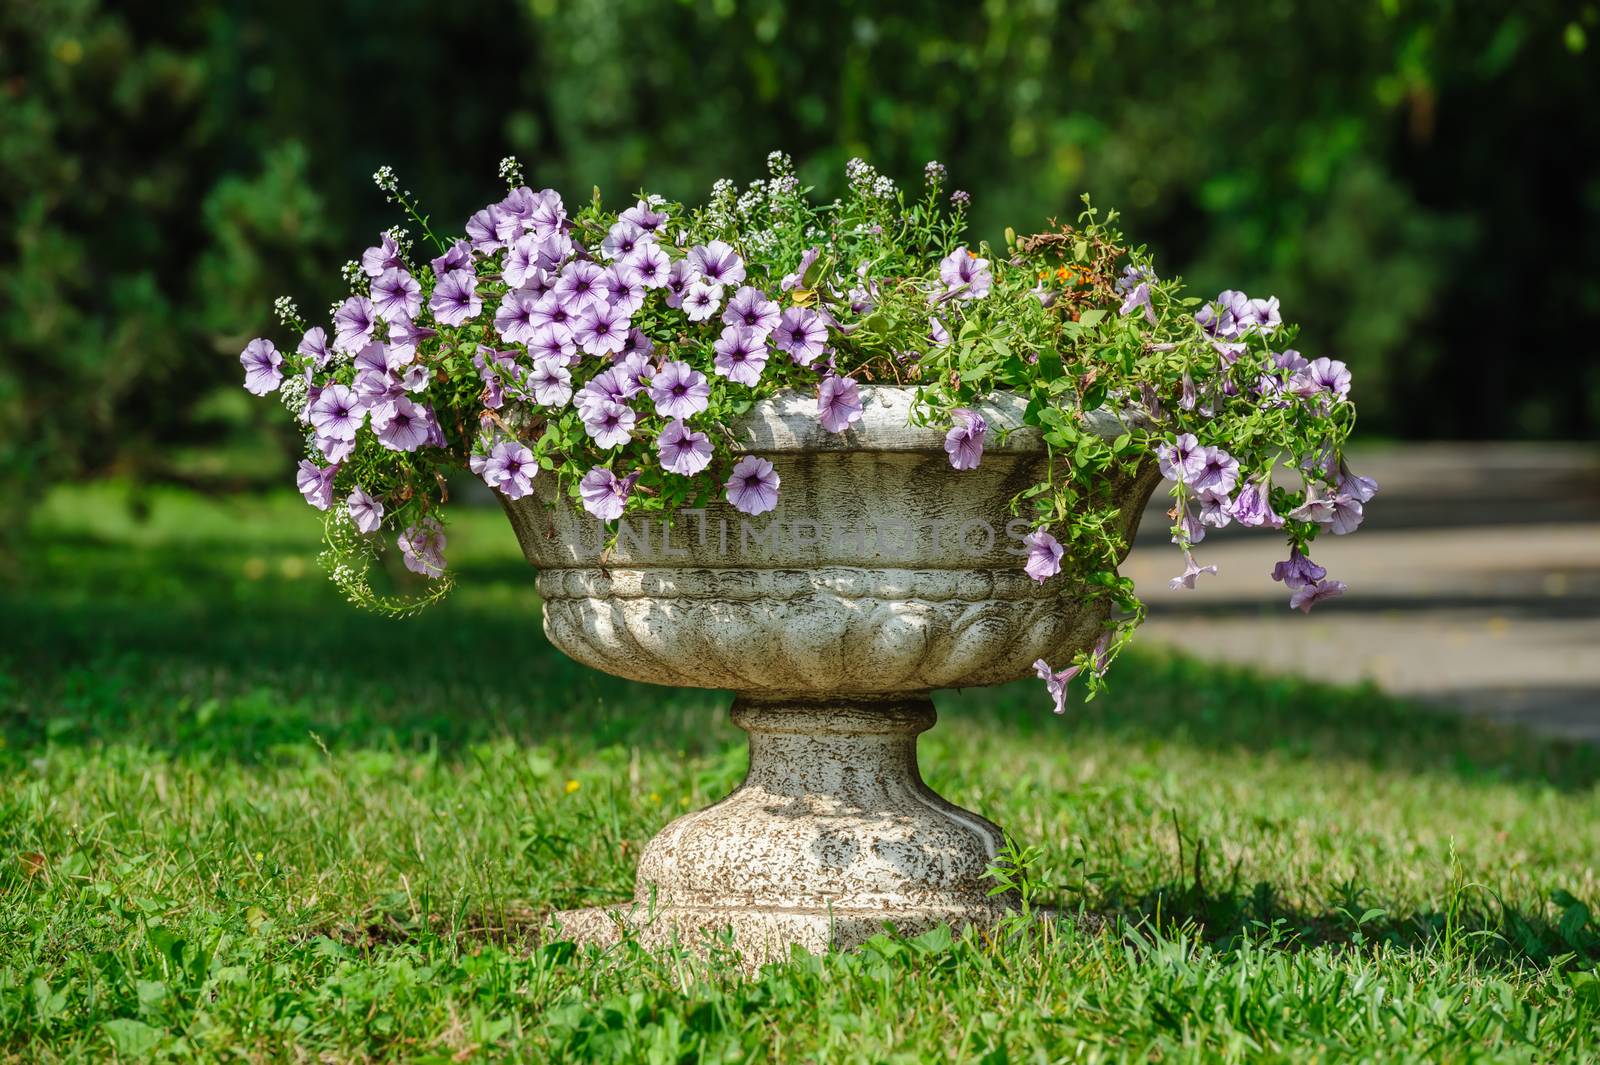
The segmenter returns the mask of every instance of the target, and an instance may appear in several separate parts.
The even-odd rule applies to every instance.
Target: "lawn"
[[[605,954],[538,939],[540,912],[626,898],[638,849],[669,817],[725,794],[744,770],[743,736],[726,721],[726,693],[649,689],[572,665],[542,639],[530,573],[497,511],[468,513],[451,530],[458,594],[420,618],[397,622],[360,614],[340,601],[315,565],[319,524],[293,495],[205,500],[171,491],[142,495],[137,519],[125,491],[108,485],[59,491],[40,509],[5,589],[0,668],[0,1059],[800,1061],[1330,1059],[1551,1061],[1600,1057],[1600,879],[1600,753],[1420,710],[1368,690],[1325,688],[1149,653],[1120,663],[1111,695],[1056,719],[1036,683],[938,696],[942,723],[922,740],[924,773],[935,788],[1043,850],[1031,874],[1046,902],[1112,918],[1094,934],[1068,924],[1023,938],[884,936],[856,955],[799,956],[746,982],[726,967],[621,948]]]

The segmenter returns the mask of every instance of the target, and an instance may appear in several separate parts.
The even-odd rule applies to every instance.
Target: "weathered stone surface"
[[[556,915],[568,935],[604,940],[625,923],[647,942],[696,941],[705,930],[729,927],[749,957],[782,956],[792,942],[814,949],[855,945],[890,921],[906,930],[995,919],[1005,905],[987,897],[986,870],[1002,838],[996,826],[932,794],[916,770],[915,735],[933,724],[931,689],[1003,683],[1030,674],[1034,659],[1062,662],[1097,638],[1107,609],[1063,577],[1036,585],[1021,570],[1024,524],[1010,519],[1010,500],[1043,477],[1048,459],[1040,436],[1021,425],[1021,400],[1005,395],[980,409],[991,425],[989,444],[977,470],[954,471],[943,450],[944,426],[912,426],[912,389],[863,386],[864,418],[845,435],[827,434],[816,422],[814,397],[790,394],[756,405],[734,430],[742,449],[771,460],[781,480],[778,511],[749,519],[718,499],[672,523],[631,521],[608,548],[596,522],[540,480],[536,495],[505,505],[529,561],[538,567],[546,633],[555,645],[580,662],[633,680],[736,691],[734,720],[751,734],[751,769],[743,785],[721,803],[678,819],[653,840],[642,857],[634,907]],[[1158,477],[1151,469],[1106,485],[1106,501],[1120,504],[1131,529]],[[1122,431],[1114,418],[1100,414],[1096,428],[1107,436]]]

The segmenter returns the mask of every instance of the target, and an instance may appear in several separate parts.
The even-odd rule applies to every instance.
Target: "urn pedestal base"
[[[916,736],[936,721],[931,700],[925,695],[895,697],[794,699],[740,696],[733,707],[733,721],[750,735],[750,766],[743,784],[719,803],[676,819],[651,841],[641,857],[634,901],[622,906],[559,912],[552,916],[561,937],[583,942],[613,943],[630,930],[647,948],[679,944],[703,953],[730,945],[749,966],[787,957],[793,944],[814,952],[855,947],[891,923],[902,933],[915,934],[938,925],[993,924],[1010,911],[1007,899],[987,895],[994,882],[985,876],[1004,840],[996,825],[941,798],[924,784],[916,762]]]

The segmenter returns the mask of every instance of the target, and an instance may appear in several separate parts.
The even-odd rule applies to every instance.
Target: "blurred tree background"
[[[339,292],[338,267],[396,220],[369,175],[389,162],[447,229],[499,193],[496,160],[517,153],[533,182],[581,199],[597,184],[616,202],[640,187],[697,200],[717,177],[759,177],[768,150],[785,147],[824,194],[839,189],[844,160],[858,153],[912,185],[929,157],[947,162],[955,184],[973,192],[979,237],[1074,214],[1080,191],[1123,211],[1129,230],[1204,295],[1229,286],[1282,297],[1286,315],[1304,323],[1301,348],[1350,362],[1366,431],[1406,438],[1583,438],[1600,430],[1600,108],[1600,9],[1595,2],[1095,0],[786,4],[771,0],[485,0],[467,5],[418,0],[164,0],[6,0],[0,15],[0,498],[17,508],[47,480],[110,472],[223,486],[287,475],[282,457],[260,447],[272,413],[241,392],[236,354],[250,336],[272,332],[271,299],[289,293],[316,320]]]

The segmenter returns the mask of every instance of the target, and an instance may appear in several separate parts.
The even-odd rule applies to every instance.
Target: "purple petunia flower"
[[[937,317],[930,317],[928,338],[931,345],[936,348],[947,346],[951,341],[952,337],[948,330]]]
[[[557,278],[555,274],[542,268],[535,267],[527,273],[519,290],[537,300],[553,290],[554,284]]]
[[[522,498],[532,492],[532,480],[538,471],[538,466],[530,449],[518,442],[511,440],[502,440],[494,446],[481,468],[480,474],[485,483],[498,490],[508,498],[514,500]]]
[[[396,540],[401,552],[406,569],[434,580],[443,575],[446,565],[443,555],[447,542],[443,529],[436,519],[426,516],[420,522],[405,529]]]
[[[946,435],[944,444],[951,466],[959,471],[977,468],[980,464],[986,441],[987,421],[975,411],[967,408],[958,408],[953,411],[954,423]]]
[[[398,359],[408,363],[415,356],[418,344],[425,339],[437,336],[437,331],[431,328],[423,327],[412,320],[403,320],[390,324],[388,332],[390,349]]]
[[[323,327],[317,326],[306,331],[296,349],[297,354],[310,358],[315,368],[320,369],[326,365],[331,357],[326,332]]]
[[[663,468],[670,472],[686,476],[694,476],[706,468],[711,461],[712,447],[706,434],[690,430],[680,418],[668,423],[659,435],[656,444]]]
[[[1286,587],[1292,590],[1321,581],[1326,577],[1326,569],[1316,564],[1296,547],[1292,547],[1289,559],[1276,563],[1271,574],[1272,579],[1284,583]]]
[[[337,383],[324,388],[308,408],[309,419],[318,436],[341,441],[352,441],[365,416],[363,405],[356,395],[349,387]]]
[[[748,285],[740,288],[731,299],[722,316],[722,321],[727,325],[735,325],[751,329],[764,338],[776,327],[780,319],[779,305],[766,297],[760,289]]]
[[[1316,603],[1341,596],[1347,591],[1347,586],[1344,582],[1336,580],[1321,580],[1314,583],[1308,583],[1293,593],[1288,604],[1293,609],[1298,609],[1307,615]]]
[[[1225,494],[1209,492],[1201,493],[1200,500],[1201,504],[1198,519],[1202,526],[1208,525],[1220,529],[1229,525],[1232,520],[1229,497]],[[1199,541],[1191,539],[1191,543]]]
[[[472,249],[466,240],[456,240],[444,254],[431,260],[431,265],[436,278],[458,269],[472,269]]]
[[[1335,505],[1335,497],[1328,494],[1327,489],[1319,482],[1313,482],[1307,490],[1303,502],[1288,513],[1287,517],[1297,520],[1325,524],[1333,520]]]
[[[340,467],[337,463],[322,468],[309,460],[300,460],[297,471],[297,486],[307,503],[319,510],[325,511],[330,508],[333,500],[333,481]]]
[[[690,284],[684,292],[681,302],[681,306],[690,321],[705,321],[714,315],[723,297],[723,287],[701,278]]]
[[[1191,482],[1200,475],[1206,464],[1206,453],[1194,435],[1186,433],[1178,435],[1172,442],[1165,442],[1157,447],[1158,464],[1161,472],[1167,479],[1185,483]]]
[[[492,208],[485,207],[472,215],[465,224],[467,238],[473,251],[483,255],[488,255],[505,245],[497,233],[496,221]]]
[[[538,239],[530,233],[521,237],[511,244],[502,263],[501,278],[511,288],[521,288],[533,273],[539,270]]]
[[[713,368],[715,373],[735,382],[749,386],[756,385],[765,367],[768,357],[765,341],[750,330],[739,326],[726,326],[713,346],[714,351]]]
[[[527,376],[527,385],[532,390],[535,401],[541,405],[555,407],[564,407],[572,398],[571,376],[563,360],[544,358],[536,358],[533,370]]]
[[[388,322],[412,319],[421,309],[420,285],[405,269],[391,268],[372,282],[372,296],[374,307],[379,317]]]
[[[654,343],[642,329],[635,327],[629,333],[627,341],[623,347],[613,358],[623,360],[634,355],[638,355],[648,360],[654,352]]]
[[[1040,583],[1059,572],[1064,551],[1062,545],[1045,528],[1040,528],[1024,537],[1022,541],[1028,552],[1024,569],[1031,578]]]
[[[314,444],[328,462],[336,464],[341,463],[348,458],[353,451],[355,446],[354,440],[338,440],[318,435],[314,437]]]
[[[428,306],[438,321],[446,325],[459,326],[478,315],[482,307],[482,301],[476,290],[477,277],[468,270],[457,270],[444,275],[437,283]]]
[[[597,466],[591,469],[580,481],[579,490],[583,507],[587,512],[603,521],[615,520],[622,515],[634,484],[639,476],[637,472],[620,479],[609,469]]]
[[[662,287],[667,284],[672,264],[669,255],[654,242],[640,244],[630,253],[619,262],[638,273],[640,283],[647,289],[654,289]]]
[[[496,311],[494,319],[495,328],[502,338],[511,343],[529,343],[541,327],[533,322],[537,299],[530,293],[518,289],[507,293]]]
[[[1341,457],[1337,463],[1338,477],[1337,490],[1340,495],[1347,495],[1364,504],[1374,498],[1379,490],[1378,482],[1371,478],[1357,475],[1352,472]]]
[[[1239,332],[1237,324],[1232,313],[1228,308],[1229,300],[1236,294],[1230,290],[1220,294],[1217,301],[1204,305],[1194,316],[1196,322],[1206,334],[1214,339],[1231,339],[1237,337]]]
[[[414,393],[420,391],[427,386],[431,378],[427,367],[418,362],[406,367],[400,378],[400,385],[408,392]]]
[[[1120,314],[1126,316],[1142,308],[1143,316],[1150,325],[1157,325],[1157,318],[1151,302],[1149,284],[1140,281],[1127,295],[1120,308]]]
[[[508,245],[521,238],[530,228],[538,198],[531,189],[524,186],[512,189],[504,199],[489,209],[495,224],[496,235],[501,242]]]
[[[1258,330],[1264,333],[1269,333],[1275,330],[1281,323],[1278,297],[1272,297],[1265,299],[1247,299],[1242,297],[1235,301],[1232,310],[1237,324],[1241,330]]]
[[[737,285],[745,279],[746,271],[744,261],[731,246],[720,240],[713,240],[708,245],[692,247],[686,257],[704,281],[718,285]]]
[[[1328,391],[1341,400],[1347,398],[1351,383],[1351,375],[1343,361],[1322,357],[1312,361],[1294,373],[1290,380],[1290,389],[1299,395],[1307,397]]]
[[[1332,497],[1332,512],[1329,519],[1329,528],[1336,535],[1345,535],[1355,532],[1363,521],[1364,515],[1363,503],[1354,496],[1340,493]]]
[[[280,368],[283,358],[271,341],[263,338],[255,338],[248,343],[239,356],[239,360],[245,371],[244,388],[256,396],[264,396],[276,390],[284,377]]]
[[[1189,482],[1190,486],[1204,497],[1224,498],[1231,494],[1239,479],[1239,464],[1227,451],[1216,447],[1207,447],[1197,452],[1202,458],[1199,469]]]
[[[379,245],[367,248],[364,252],[361,260],[363,272],[370,277],[377,278],[392,269],[404,269],[405,264],[399,252],[397,243],[393,237],[386,233],[381,236]]]
[[[526,345],[530,356],[535,360],[550,360],[565,365],[573,364],[581,358],[577,353],[575,344],[572,342],[570,330],[560,329],[553,325],[537,327]]]
[[[536,246],[537,250],[535,262],[538,267],[548,272],[557,273],[575,256],[577,248],[568,234],[560,232],[540,238]]]
[[[638,271],[619,263],[606,270],[602,279],[606,300],[613,307],[619,309],[630,316],[641,308],[645,299],[645,289]]]
[[[383,503],[369,494],[364,488],[358,485],[347,498],[346,505],[350,517],[357,530],[363,534],[369,534],[380,528],[385,512]]]
[[[528,220],[528,224],[536,235],[545,240],[561,234],[566,224],[567,215],[561,196],[553,189],[547,188],[537,192]]]
[[[427,408],[413,402],[409,397],[402,396],[392,400],[380,411],[375,411],[373,415],[373,427],[380,444],[392,450],[410,452],[428,443],[432,436],[431,430],[432,418]]]
[[[1065,711],[1065,699],[1069,682],[1076,677],[1081,670],[1081,666],[1075,665],[1054,673],[1044,659],[1038,659],[1033,664],[1038,677],[1045,682],[1047,691],[1053,700],[1055,714],[1062,715]]]
[[[631,408],[613,401],[603,401],[580,411],[586,432],[600,448],[607,449],[627,444],[631,439],[631,432],[636,423],[637,415]]]
[[[1229,505],[1229,514],[1245,527],[1267,527],[1278,529],[1283,527],[1283,519],[1272,510],[1269,499],[1269,487],[1265,481],[1247,481]]]
[[[659,415],[668,418],[685,418],[706,410],[709,403],[710,388],[705,376],[683,361],[672,361],[663,366],[653,377],[649,386],[650,396]]]
[[[1115,283],[1116,291],[1125,295],[1136,289],[1139,284],[1153,282],[1157,280],[1156,276],[1152,270],[1147,267],[1130,264],[1124,268],[1122,274]]]
[[[624,374],[619,374],[615,366],[594,376],[576,394],[576,403],[581,417],[585,420],[598,416],[597,412],[606,403],[624,403],[630,396],[629,386]]]
[[[333,346],[335,352],[354,353],[370,343],[378,320],[372,301],[364,296],[351,296],[335,311],[334,324],[336,334]]]
[[[530,322],[538,329],[552,329],[563,342],[570,340],[575,323],[576,313],[569,308],[560,295],[553,289],[537,299],[530,317]]]
[[[794,363],[809,367],[823,352],[827,337],[827,327],[820,315],[810,309],[801,307],[792,307],[783,312],[772,334],[773,342],[778,349],[789,354]]]
[[[728,502],[742,513],[753,516],[773,510],[777,506],[780,478],[770,461],[753,455],[746,455],[736,463],[725,486],[725,496]]]
[[[667,214],[652,210],[646,200],[638,200],[636,205],[623,211],[619,217],[619,221],[630,222],[646,233],[655,234],[664,226],[667,220]]]
[[[573,329],[573,339],[584,352],[596,356],[618,352],[626,344],[631,323],[628,315],[623,308],[602,301],[589,304],[579,315]]]
[[[692,285],[701,279],[698,271],[688,259],[681,259],[672,263],[663,286],[667,292],[666,302],[668,307],[676,308],[681,307],[683,299]]]
[[[988,260],[979,257],[962,245],[940,262],[940,277],[946,288],[946,294],[961,300],[979,299],[987,295],[993,282]]]
[[[1169,580],[1169,587],[1174,590],[1179,588],[1194,589],[1196,580],[1199,575],[1207,573],[1215,574],[1219,571],[1217,565],[1199,566],[1192,554],[1185,547],[1184,554],[1186,564],[1184,572],[1180,575]]]
[[[609,372],[616,376],[622,387],[624,397],[630,399],[645,390],[647,381],[654,373],[654,368],[645,356],[638,354],[630,354],[613,365]]]
[[[559,297],[570,313],[576,315],[585,308],[596,303],[605,303],[604,268],[590,261],[579,260],[570,263],[562,269],[559,277],[550,291]]]
[[[819,386],[818,399],[818,418],[823,428],[832,433],[843,433],[853,423],[862,417],[862,405],[857,382],[848,376],[842,377],[830,375],[824,378]]]
[[[654,242],[655,238],[654,233],[648,233],[636,224],[623,218],[609,228],[608,235],[601,241],[600,252],[606,259],[617,260],[627,257],[644,244]]]
[[[392,370],[398,369],[403,363],[399,361],[403,356],[401,351],[392,348],[380,341],[372,341],[356,354],[352,364],[358,376],[369,373],[375,373],[388,378]]]

